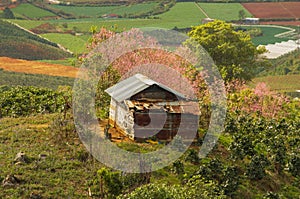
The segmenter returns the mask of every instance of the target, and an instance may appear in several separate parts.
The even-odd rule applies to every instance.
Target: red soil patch
[[[266,2],[262,3],[242,3],[242,4],[254,17],[263,18],[300,18],[300,2],[274,2]]]
[[[19,72],[24,73],[37,74],[41,74],[53,76],[57,76],[70,77],[74,78],[77,76],[78,68],[76,68],[69,66],[65,66],[56,64],[52,64],[34,61],[30,61],[5,57],[0,57],[0,68],[1,68],[7,71]]]

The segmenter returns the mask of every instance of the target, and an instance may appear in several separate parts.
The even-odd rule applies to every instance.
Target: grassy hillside
[[[0,179],[1,183],[8,175],[13,175],[18,181],[11,186],[0,186],[0,198],[30,198],[38,196],[44,198],[87,198],[89,193],[96,198],[100,198],[101,177],[98,172],[105,166],[91,157],[74,131],[74,125],[70,116],[65,119],[57,114],[47,114],[34,116],[15,118],[2,118],[0,129],[0,167]],[[191,149],[175,163],[163,169],[151,173],[151,183],[161,188],[160,183],[167,183],[167,189],[172,189],[173,186],[185,187],[189,178],[194,175],[199,175],[206,180],[204,186],[194,187],[196,193],[200,189],[209,190],[211,181],[222,189],[226,190],[227,198],[262,198],[271,195],[283,198],[297,198],[300,192],[299,179],[293,176],[286,170],[278,172],[278,163],[272,163],[283,152],[275,149],[282,142],[268,142],[272,136],[272,141],[275,136],[275,132],[269,129],[276,125],[277,139],[281,141],[288,121],[283,121],[278,125],[268,121],[241,117],[241,121],[235,121],[230,125],[240,124],[234,128],[247,130],[247,135],[241,133],[237,135],[228,133],[221,136],[219,142],[209,156],[200,160],[195,157],[195,150]],[[115,180],[120,178],[119,184],[113,185],[122,187],[123,194],[130,192],[143,183],[137,183],[142,175],[121,173],[107,169],[109,174],[114,175]],[[159,147],[154,145],[131,143],[120,143],[119,146],[126,150],[137,150],[148,151]],[[292,147],[292,140],[299,138],[295,126],[291,125],[288,136],[286,136],[286,143],[290,142]],[[24,161],[15,160],[16,154],[22,151],[26,154]],[[118,194],[116,189],[110,189],[105,186],[105,193]],[[243,153],[247,153],[243,159],[237,158],[238,152],[243,149]],[[253,125],[253,133],[247,125],[251,126],[253,121],[260,125]],[[292,148],[287,148],[287,153],[291,152]],[[150,194],[152,189],[144,190]],[[253,141],[251,146],[246,140]],[[257,153],[261,155],[249,155]],[[160,199],[166,199],[163,195]],[[294,145],[293,150],[297,150]],[[267,156],[269,160],[264,160]],[[191,186],[189,190],[194,190]]]
[[[1,29],[0,30],[0,56],[5,56],[15,58],[19,58],[31,60],[42,59],[59,59],[70,56],[70,54],[58,48],[57,44],[44,39],[36,35],[34,35],[8,22],[0,20]]]
[[[31,198],[37,195],[44,198],[65,198],[69,197],[74,198],[87,197],[88,191],[88,187],[101,164],[96,162],[89,158],[85,158],[86,154],[85,150],[77,137],[71,144],[63,143],[60,145],[56,144],[54,138],[55,134],[53,134],[49,127],[50,123],[55,119],[55,115],[42,115],[42,116],[14,119],[9,118],[5,119],[1,119],[0,136],[0,148],[1,154],[0,163],[1,167],[0,174],[0,182],[9,174],[15,175],[22,182],[14,188],[10,188],[0,187],[0,198]],[[13,163],[15,154],[23,150],[29,157],[29,164],[17,165]],[[46,154],[46,160],[39,159],[39,154]]]

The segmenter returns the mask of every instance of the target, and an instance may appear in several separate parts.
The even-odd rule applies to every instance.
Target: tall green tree
[[[187,42],[191,42],[192,40],[196,40],[210,55],[214,61],[218,68],[224,80],[227,82],[238,79],[239,80],[249,80],[253,77],[258,66],[261,66],[262,60],[257,57],[266,51],[263,47],[258,48],[253,44],[249,35],[241,31],[236,31],[232,24],[224,22],[225,21],[216,20],[215,21],[205,24],[193,27],[191,31],[187,34],[191,37]]]
[[[15,17],[12,11],[7,7],[3,10],[3,18],[8,19],[14,19]]]
[[[240,10],[238,16],[239,16],[239,20],[243,20],[246,16],[246,14],[244,10]]]

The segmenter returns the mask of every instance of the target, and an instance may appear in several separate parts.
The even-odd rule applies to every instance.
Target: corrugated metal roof
[[[140,92],[149,87],[153,85],[157,85],[162,88],[172,93],[181,98],[185,98],[186,97],[182,94],[166,86],[154,81],[147,77],[141,74],[136,74],[124,80],[105,90],[110,96],[116,100],[116,101],[121,102]]]

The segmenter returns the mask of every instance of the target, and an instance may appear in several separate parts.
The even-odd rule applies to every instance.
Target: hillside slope
[[[54,59],[60,59],[71,56],[71,54],[59,48],[57,44],[56,44],[31,33],[16,26],[6,21],[0,20],[0,56],[4,56],[8,57],[25,59],[30,60]]]

